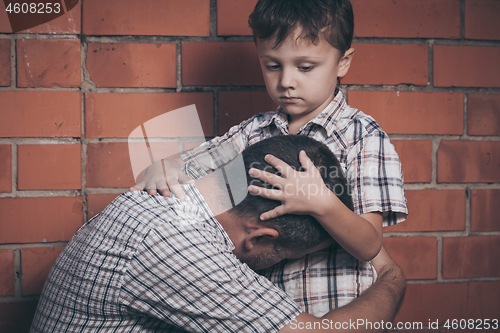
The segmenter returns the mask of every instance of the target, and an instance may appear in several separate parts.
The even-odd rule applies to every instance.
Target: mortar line
[[[17,168],[18,156],[18,145],[14,142],[11,146],[11,193],[13,197],[17,196],[17,185],[18,172]]]
[[[17,64],[17,50],[16,48],[17,44],[17,40],[13,38],[11,38],[11,65],[11,84],[10,88],[15,89],[17,84],[16,68]]]
[[[465,41],[465,0],[460,0],[460,32],[461,34],[460,39],[461,41]]]
[[[21,254],[21,250],[19,249],[15,249],[14,252],[14,271],[15,271],[14,275],[15,281],[14,280],[15,294],[15,298],[21,298],[22,296],[22,269]]]

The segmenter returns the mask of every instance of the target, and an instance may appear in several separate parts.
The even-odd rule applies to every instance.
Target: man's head
[[[267,90],[271,98],[289,114],[291,123],[297,116],[307,121],[313,118],[333,100],[339,79],[347,74],[354,51],[351,47],[354,24],[352,8],[348,0],[260,0],[248,20],[254,35]]]
[[[267,199],[249,193],[242,201],[227,213],[226,217],[233,221],[230,225],[222,223],[236,247],[235,254],[243,261],[248,263],[252,268],[265,268],[284,259],[297,258],[325,247],[332,241],[331,237],[313,216],[289,214],[263,221],[259,218],[261,214],[280,205],[279,201]],[[272,137],[257,143],[244,150],[242,154],[247,175],[247,184],[270,188],[270,185],[248,175],[248,169],[255,168],[279,175],[277,170],[266,162],[264,158],[268,154],[272,154],[285,162],[293,169],[300,171],[302,168],[298,157],[301,150],[305,151],[307,155],[318,169],[326,185],[350,210],[354,208],[340,164],[328,147],[311,138],[304,136],[288,135]],[[315,192],[319,189],[307,189]]]

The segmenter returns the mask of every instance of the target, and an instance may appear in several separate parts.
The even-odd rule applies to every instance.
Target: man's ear
[[[251,251],[256,245],[260,244],[269,243],[274,241],[278,238],[279,234],[277,230],[272,228],[258,227],[259,228],[254,228],[250,230],[247,234],[245,238],[244,245],[246,251]]]
[[[350,67],[355,50],[354,48],[351,48],[346,51],[341,59],[340,59],[338,67],[338,72],[337,76],[340,77],[344,77],[347,73]]]

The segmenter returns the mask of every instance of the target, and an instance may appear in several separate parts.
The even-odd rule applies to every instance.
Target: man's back
[[[30,332],[95,332],[111,330],[121,332],[183,331],[176,327],[183,327],[190,331],[216,331],[278,330],[300,312],[295,304],[283,292],[239,262],[232,253],[232,243],[220,225],[214,218],[194,185],[185,185],[184,189],[188,197],[186,201],[149,195],[144,192],[128,192],[118,197],[102,212],[76,234],[56,261],[46,282],[32,327]]]

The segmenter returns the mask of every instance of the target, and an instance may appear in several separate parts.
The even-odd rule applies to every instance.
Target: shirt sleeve
[[[351,193],[353,200],[355,213],[360,214],[372,212],[383,212],[383,226],[393,225],[406,220],[408,212],[404,190],[404,182],[402,168],[398,155],[395,150],[386,133],[380,130],[375,130],[361,139],[348,153],[347,158],[347,170],[346,174],[350,187]]]
[[[201,230],[208,226],[186,221],[173,224],[166,224],[166,228],[155,228],[148,234],[127,271],[122,293],[122,302],[128,308],[157,318],[171,325],[190,332],[277,332],[302,312],[286,293],[276,287],[267,279],[258,275],[240,261],[223,245],[213,237],[214,230]]]
[[[248,137],[246,127],[251,123],[251,119],[230,128],[228,132],[222,136],[216,137],[181,155],[185,163],[181,170],[193,179],[198,179],[213,171],[218,169],[233,159],[245,149],[248,144]]]

